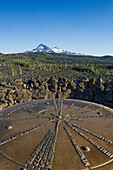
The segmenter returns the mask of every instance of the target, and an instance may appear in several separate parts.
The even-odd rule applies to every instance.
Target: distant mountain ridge
[[[72,52],[65,50],[62,49],[57,47],[51,48],[43,44],[40,44],[39,46],[31,51],[29,51],[35,53],[39,52],[52,53],[60,53],[70,55],[76,55],[76,53],[74,52]]]
[[[113,59],[113,56],[111,55],[99,56],[91,55],[87,55],[83,53],[78,53],[65,50],[62,49],[57,47],[51,48],[46,45],[45,45],[41,43],[38,47],[30,51],[26,51],[25,53],[37,53],[41,52],[46,53],[56,53],[60,54],[73,55],[81,56],[88,57],[102,57],[104,59]]]

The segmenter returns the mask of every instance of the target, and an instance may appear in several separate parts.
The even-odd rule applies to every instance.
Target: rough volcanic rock
[[[22,79],[10,80],[8,83],[4,82],[0,83],[0,108],[1,110],[6,107],[13,105],[17,103],[21,103],[25,101],[35,100],[39,99],[56,98],[72,98],[90,101],[100,103],[113,108],[113,83],[112,81],[104,83],[101,77],[97,78],[99,79],[92,78],[90,79],[86,77],[80,80],[68,80],[68,79],[64,77],[59,77],[57,80],[55,77],[51,77],[46,79],[44,79],[39,76],[40,77],[35,78],[31,78],[23,80]]]
[[[94,101],[101,104],[103,103],[103,97],[101,95],[97,95],[94,97]]]
[[[15,93],[16,97],[16,101],[19,103],[21,103],[25,101],[30,101],[31,99],[32,93],[28,90],[22,89],[18,89]]]
[[[7,107],[9,105],[5,102],[0,102],[0,111]]]

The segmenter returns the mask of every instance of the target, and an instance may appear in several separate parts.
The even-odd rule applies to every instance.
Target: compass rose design
[[[107,107],[98,104],[85,101],[70,99],[49,99],[45,100],[39,100],[27,102],[10,107],[0,112],[0,169],[15,169],[19,170],[32,169],[51,169],[57,170],[66,169],[70,170],[89,169],[113,168],[113,110]]]

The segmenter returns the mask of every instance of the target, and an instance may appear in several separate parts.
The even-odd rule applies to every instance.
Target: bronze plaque
[[[48,99],[46,100],[39,100],[27,102],[15,105],[1,111],[0,114],[0,169],[4,170],[37,169],[68,170],[91,169],[113,169],[113,110],[105,106],[90,102],[80,100],[68,99]]]

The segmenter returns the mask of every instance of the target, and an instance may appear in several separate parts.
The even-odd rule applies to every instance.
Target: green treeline
[[[108,60],[102,60],[101,58],[83,57],[70,56],[57,54],[58,55],[52,54],[21,54],[5,55],[1,54],[0,57],[0,66],[1,70],[7,68],[9,69],[9,75],[22,74],[28,71],[35,71],[50,72],[54,72],[68,70],[75,70],[79,72],[90,73],[88,74],[107,75],[113,75],[113,62]],[[2,71],[0,76],[1,78],[2,76]]]

